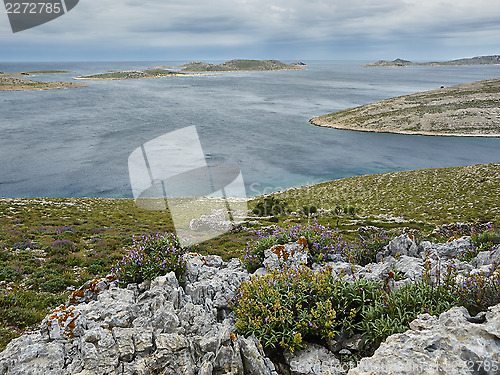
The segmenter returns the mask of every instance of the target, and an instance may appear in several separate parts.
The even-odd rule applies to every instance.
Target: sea
[[[87,197],[132,198],[128,160],[131,153],[149,141],[186,127],[195,126],[208,165],[228,163],[239,167],[248,197],[351,176],[427,168],[459,166],[500,161],[500,138],[440,137],[359,132],[318,127],[308,123],[312,117],[397,96],[480,80],[500,77],[500,66],[414,66],[403,68],[362,68],[369,61],[306,61],[305,70],[261,72],[236,72],[206,75],[168,77],[152,79],[109,81],[77,81],[89,85],[83,88],[39,91],[0,92],[0,197]],[[102,73],[112,70],[144,69],[160,66],[175,66],[186,61],[143,62],[66,62],[0,63],[0,72],[16,72],[46,69],[72,71],[65,74],[42,74],[28,79],[43,81],[72,81],[77,76]]]

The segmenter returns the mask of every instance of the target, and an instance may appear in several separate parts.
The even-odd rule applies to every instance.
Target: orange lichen
[[[305,237],[301,237],[297,242],[301,247],[302,245],[303,250],[306,250],[308,247],[308,242],[306,238]]]
[[[289,256],[287,252],[285,250],[285,246],[283,245],[276,245],[269,249],[279,257],[277,258],[281,258],[285,261],[287,260]]]
[[[230,336],[232,342],[234,342],[236,339],[236,335],[233,333],[231,333]]]

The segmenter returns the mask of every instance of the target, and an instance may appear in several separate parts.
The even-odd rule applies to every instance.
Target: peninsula
[[[20,91],[39,90],[58,89],[69,88],[84,87],[87,85],[84,85],[72,82],[44,82],[21,79],[18,77],[28,77],[40,74],[49,74],[72,73],[72,72],[57,70],[46,70],[42,71],[25,72],[13,73],[0,73],[0,91]]]
[[[500,137],[500,109],[498,105],[500,101],[500,79],[490,79],[408,95],[388,99],[316,117],[309,121],[314,125],[334,128],[360,131],[423,135]]]
[[[365,65],[362,67],[391,67],[422,66],[448,66],[471,65],[500,65],[500,55],[491,55],[489,56],[478,56],[470,58],[465,58],[453,60],[445,61],[439,61],[418,63],[398,58],[392,61],[386,60],[382,60]]]
[[[268,71],[291,70],[301,70],[306,64],[300,62],[289,64],[276,60],[256,60],[234,59],[220,64],[214,64],[196,61],[187,63],[174,68],[180,69],[181,72],[216,72],[239,71]]]

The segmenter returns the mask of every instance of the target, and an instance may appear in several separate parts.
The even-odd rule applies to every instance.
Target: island
[[[465,58],[453,60],[446,61],[442,61],[424,62],[420,63],[402,59],[398,58],[392,61],[386,60],[382,60],[365,65],[362,67],[395,67],[418,66],[448,66],[471,65],[500,65],[500,55],[491,55],[489,56],[478,56],[470,58]]]
[[[197,61],[181,65],[173,68],[179,69],[182,72],[220,72],[243,71],[270,71],[293,70],[301,70],[307,64],[300,62],[289,64],[276,60],[258,60],[234,59],[220,64],[215,64]]]
[[[359,131],[422,135],[500,137],[500,108],[498,104],[500,100],[500,79],[490,79],[392,98],[316,117],[309,121],[313,124],[319,126]]]
[[[112,71],[100,74],[85,76],[81,76],[74,78],[81,80],[114,80],[137,79],[143,79],[165,77],[169,76],[173,76],[186,75],[185,73],[177,72],[165,69],[161,67],[156,68],[148,69],[142,71],[138,70]]]
[[[12,73],[4,73],[0,72],[0,91],[18,91],[41,90],[58,89],[69,88],[84,87],[87,85],[71,82],[44,82],[21,79],[17,77],[27,77],[39,74],[52,74],[71,73],[73,72],[58,70],[41,70],[39,71]]]

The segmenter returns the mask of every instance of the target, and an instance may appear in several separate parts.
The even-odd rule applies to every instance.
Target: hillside
[[[406,134],[455,136],[485,136],[500,137],[500,109],[498,105],[500,98],[500,79],[491,79],[397,97],[356,107],[313,118],[309,121],[315,125],[320,126],[360,131],[383,132]]]
[[[396,59],[392,61],[386,60],[382,60],[365,65],[364,67],[401,67],[414,65],[433,66],[445,66],[450,65],[454,66],[459,65],[485,65],[500,64],[500,55],[491,55],[489,56],[478,56],[470,58],[465,58],[446,61],[439,61],[427,62],[419,63],[401,59]]]
[[[214,64],[196,61],[197,62],[190,62],[177,67],[183,72],[194,72],[237,71],[263,71],[286,70],[300,70],[305,64],[301,63],[287,64],[277,60],[255,60],[235,59],[219,64]]]
[[[422,221],[426,223],[442,223],[460,221],[468,222],[483,221],[493,221],[496,225],[500,225],[500,163],[472,165],[473,166],[406,171],[353,177],[285,191],[273,194],[273,196],[288,203],[290,209],[299,209],[305,205],[314,205],[319,208],[329,209],[353,207],[362,217],[393,218],[409,221]]]

